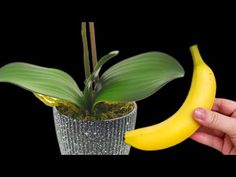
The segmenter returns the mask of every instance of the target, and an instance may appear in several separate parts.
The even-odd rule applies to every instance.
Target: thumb
[[[236,132],[236,128],[235,130],[236,124],[236,119],[234,118],[229,117],[216,112],[207,110],[202,108],[196,108],[194,112],[194,117],[197,122],[206,127],[218,130],[223,132],[229,135],[234,135]]]

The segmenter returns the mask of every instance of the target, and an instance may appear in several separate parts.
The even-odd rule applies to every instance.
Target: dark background
[[[137,127],[142,127],[154,124],[164,120],[177,111],[185,99],[191,82],[192,68],[192,62],[189,47],[194,44],[198,44],[201,54],[205,61],[214,71],[217,79],[217,96],[236,100],[235,71],[235,42],[236,36],[234,24],[235,20],[234,13],[229,6],[213,6],[209,7],[204,5],[197,7],[193,5],[182,9],[172,6],[159,6],[149,9],[144,6],[139,8],[120,6],[115,9],[111,6],[100,11],[95,11],[90,9],[92,13],[86,10],[80,11],[81,7],[67,4],[42,5],[38,4],[25,6],[21,8],[16,6],[8,5],[6,10],[2,5],[0,20],[0,66],[15,61],[27,62],[43,66],[56,68],[66,71],[78,82],[79,86],[83,88],[84,75],[83,71],[81,38],[80,33],[80,21],[95,21],[98,58],[113,50],[119,50],[120,54],[105,66],[106,68],[119,61],[131,56],[148,51],[160,51],[168,53],[177,59],[185,69],[185,77],[172,81],[152,96],[144,100],[138,102],[138,112]],[[38,100],[29,92],[10,84],[0,83],[1,133],[1,151],[12,157],[26,158],[27,157],[35,159],[42,158],[52,158],[61,159],[55,132],[51,108],[46,106]],[[187,140],[180,144],[165,150],[149,152],[142,151],[132,148],[129,157],[112,157],[112,159],[123,159],[127,160],[138,159],[146,160],[150,159],[155,160],[182,159],[187,158],[204,160],[213,159],[223,159],[222,155],[213,149],[190,140]],[[100,157],[107,159],[111,157]],[[79,157],[83,159],[88,157]]]

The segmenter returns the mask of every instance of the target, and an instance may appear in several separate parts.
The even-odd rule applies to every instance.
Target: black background
[[[51,4],[28,4],[23,7],[8,5],[6,9],[2,6],[0,21],[0,66],[15,61],[22,61],[48,67],[53,67],[66,71],[75,79],[82,89],[84,79],[82,57],[82,49],[80,31],[80,21],[95,21],[98,58],[113,50],[119,50],[120,54],[105,66],[106,68],[119,61],[131,56],[148,51],[161,51],[170,54],[180,62],[185,70],[185,76],[170,83],[149,98],[138,102],[138,112],[137,127],[141,127],[154,124],[164,120],[177,111],[185,99],[191,82],[192,68],[192,62],[189,47],[194,44],[198,44],[201,54],[205,61],[214,71],[217,79],[217,96],[236,100],[235,91],[235,42],[236,36],[234,24],[235,20],[234,13],[230,7],[219,4],[216,8],[213,4],[209,7],[204,4],[198,6],[191,4],[187,7],[178,8],[177,6],[161,5],[147,7],[142,5],[138,8],[131,6],[118,6],[114,10],[114,4],[108,4],[107,8],[91,8],[69,4]],[[29,157],[34,159],[43,158],[52,158],[61,159],[60,154],[55,132],[51,108],[46,106],[35,98],[31,93],[13,85],[0,82],[1,134],[1,151],[12,157],[24,158]],[[151,160],[182,159],[187,158],[204,160],[213,159],[223,159],[222,155],[218,151],[195,142],[189,139],[180,144],[165,150],[149,152],[132,149],[128,157],[112,157],[114,159],[132,160],[133,159]],[[107,159],[111,157],[100,157]],[[83,159],[88,157],[79,157]]]

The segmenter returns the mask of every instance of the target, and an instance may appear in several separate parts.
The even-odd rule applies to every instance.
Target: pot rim
[[[66,118],[71,119],[78,121],[85,122],[108,122],[120,119],[122,119],[129,116],[130,115],[137,111],[137,104],[134,100],[132,103],[134,104],[134,107],[132,111],[127,114],[123,116],[118,117],[110,119],[102,120],[80,120],[72,117],[66,116],[68,115],[62,114],[54,105],[53,109],[53,112],[55,112],[55,111],[62,115]]]

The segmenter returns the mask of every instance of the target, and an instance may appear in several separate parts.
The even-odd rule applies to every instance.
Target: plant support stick
[[[84,60],[84,64],[85,74],[86,80],[90,75],[90,68],[89,53],[88,48],[87,37],[86,26],[86,22],[82,22],[82,31],[81,29],[82,37],[83,46]]]
[[[89,22],[90,37],[91,47],[92,60],[93,68],[94,69],[97,62],[97,55],[96,46],[95,33],[94,22]]]

